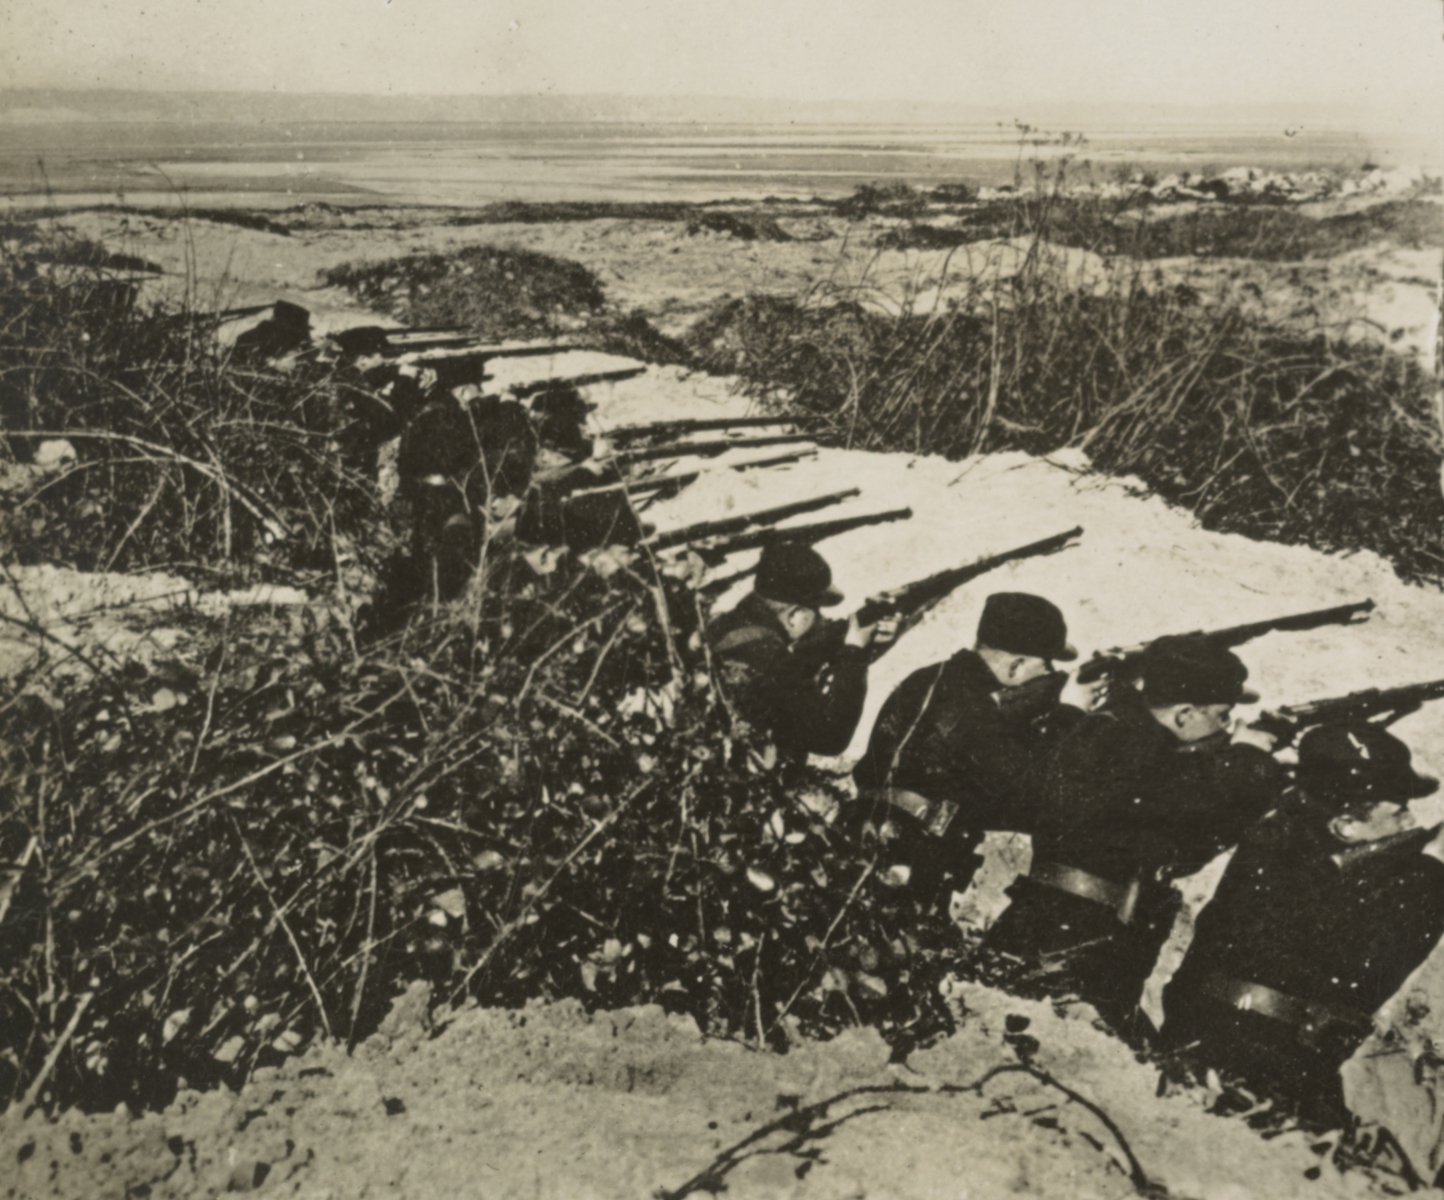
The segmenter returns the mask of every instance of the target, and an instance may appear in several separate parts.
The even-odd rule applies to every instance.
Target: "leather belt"
[[[944,835],[959,810],[959,806],[954,802],[943,800],[931,800],[915,791],[894,787],[875,788],[862,791],[862,799],[887,804],[911,816],[921,824],[927,833],[940,838]]]
[[[1362,1032],[1371,1031],[1373,1024],[1371,1016],[1358,1010],[1306,1001],[1260,984],[1239,981],[1211,973],[1200,978],[1199,987],[1204,994],[1233,1008],[1258,1013],[1308,1032],[1317,1032],[1329,1026],[1340,1025]]]
[[[1068,865],[1044,861],[1033,863],[1029,871],[1029,877],[1042,884],[1099,904],[1111,910],[1122,924],[1127,925],[1133,921],[1141,884],[1135,879],[1126,884],[1121,884]]]

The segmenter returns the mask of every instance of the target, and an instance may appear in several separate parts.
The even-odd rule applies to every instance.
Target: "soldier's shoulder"
[[[715,618],[708,624],[706,636],[713,652],[724,657],[749,658],[787,652],[786,638],[774,621],[768,620],[745,599],[737,607]]]

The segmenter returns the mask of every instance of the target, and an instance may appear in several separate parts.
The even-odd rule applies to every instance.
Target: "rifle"
[[[728,555],[778,542],[798,542],[810,544],[863,527],[912,518],[911,508],[900,508],[782,528],[768,527],[744,531],[715,539],[707,543],[690,547],[709,565],[719,565]],[[754,566],[703,586],[704,593],[714,594],[756,571]]]
[[[1331,624],[1349,624],[1354,616],[1371,612],[1375,606],[1371,599],[1360,602],[1212,630],[1197,630],[1181,636],[1205,637],[1232,648],[1270,632],[1283,631],[1305,631]],[[1100,652],[1079,667],[1076,677],[1080,683],[1090,683],[1107,676],[1126,678],[1151,641]]]
[[[325,335],[344,355],[353,356],[377,354],[394,357],[404,353],[436,348],[459,347],[476,342],[476,336],[459,330],[448,330],[442,327],[423,329],[391,328],[369,325],[331,331]]]
[[[1279,737],[1284,745],[1302,730],[1321,724],[1367,720],[1379,714],[1390,714],[1381,724],[1387,726],[1421,708],[1425,702],[1444,697],[1444,679],[1385,689],[1370,688],[1343,695],[1280,708],[1263,714],[1251,724]]]
[[[618,443],[665,436],[671,438],[694,433],[724,429],[813,424],[821,421],[820,417],[755,416],[730,418],[682,419],[621,427],[604,431],[602,435],[608,442]]]
[[[673,494],[705,473],[701,468],[679,473],[661,473],[631,481],[602,485],[595,488],[581,489],[571,494],[569,498],[623,491],[632,496],[650,499],[663,494]],[[727,469],[742,471],[749,468],[778,465],[800,461],[802,458],[816,454],[815,446],[727,465]]]
[[[895,613],[901,617],[896,637],[884,645],[869,647],[869,658],[875,660],[891,648],[902,635],[918,624],[929,610],[960,586],[1011,561],[1056,552],[1083,533],[1081,526],[1063,533],[936,573],[867,599],[856,612],[857,624],[867,626]],[[817,623],[809,633],[794,646],[793,654],[814,654],[820,659],[830,658],[842,644],[849,624],[847,620],[836,619]],[[1022,705],[1043,704],[1049,691],[1054,699],[1066,681],[1065,673],[1055,671],[1025,694],[1021,691],[1010,700]]]
[[[655,534],[643,540],[642,545],[654,550],[660,550],[705,539],[739,532],[753,525],[769,525],[792,516],[816,510],[858,496],[861,489],[853,488],[736,516],[703,521]]]
[[[628,464],[661,459],[694,456],[714,456],[735,448],[755,448],[812,441],[811,435],[803,434],[735,438],[688,442],[677,442],[631,450],[621,450],[608,457]]]
[[[1052,553],[1065,548],[1069,542],[1083,534],[1082,526],[1068,531],[956,567],[946,569],[870,598],[856,612],[857,623],[864,626],[873,624],[887,616],[901,615],[908,629],[919,621],[925,613],[960,586],[1011,561]]]

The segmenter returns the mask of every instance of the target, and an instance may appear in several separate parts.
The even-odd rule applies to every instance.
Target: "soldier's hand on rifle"
[[[700,588],[708,572],[708,564],[697,552],[688,546],[682,554],[670,559],[663,559],[661,573],[665,576],[679,580],[694,588]]]
[[[1059,702],[1079,709],[1086,713],[1100,709],[1109,699],[1112,676],[1105,675],[1082,684],[1075,675],[1070,677],[1059,697]]]
[[[897,622],[895,618],[884,618],[873,624],[864,626],[859,624],[857,614],[849,616],[844,644],[866,650],[886,629],[886,641],[896,636]]]

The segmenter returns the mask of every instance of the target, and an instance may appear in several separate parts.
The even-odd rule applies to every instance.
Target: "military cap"
[[[1439,788],[1438,780],[1416,773],[1408,746],[1382,727],[1363,721],[1320,726],[1307,732],[1298,745],[1298,782],[1310,798],[1337,807],[1364,802],[1404,802],[1432,794]]]
[[[1213,704],[1252,704],[1260,697],[1243,686],[1249,672],[1240,659],[1219,641],[1198,635],[1170,635],[1151,642],[1141,654],[1136,675],[1142,680],[1144,698],[1153,707],[1165,707],[1178,704],[1208,705]]]
[[[840,603],[844,596],[832,586],[832,570],[819,553],[804,543],[781,542],[769,544],[763,549],[755,578],[754,590],[765,599],[813,608],[831,606]]]
[[[977,642],[1003,652],[1054,661],[1071,661],[1077,658],[1077,650],[1067,643],[1066,623],[1060,610],[1045,598],[1025,593],[995,593],[986,599],[977,632]]]
[[[536,425],[537,436],[543,446],[564,453],[576,460],[590,457],[594,442],[584,434],[584,427],[591,407],[572,386],[549,387],[532,400],[531,409]]]

